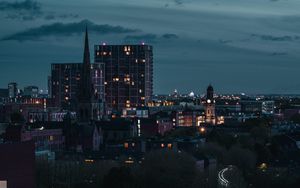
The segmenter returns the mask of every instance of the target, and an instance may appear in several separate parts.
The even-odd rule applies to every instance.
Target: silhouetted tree
[[[104,188],[132,188],[137,187],[137,182],[131,172],[131,171],[129,167],[125,167],[121,166],[123,167],[116,167],[112,168],[106,176],[104,176],[103,185]]]
[[[159,150],[151,152],[146,155],[141,167],[137,173],[137,176],[140,181],[140,186],[144,188],[167,188],[165,187],[180,188],[184,187],[187,188],[192,187],[196,176],[196,172],[195,159],[184,152],[180,153],[174,151],[168,150]]]

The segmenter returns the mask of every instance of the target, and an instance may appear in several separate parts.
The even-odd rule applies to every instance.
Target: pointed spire
[[[86,24],[85,39],[84,53],[83,62],[85,64],[90,64],[90,56],[89,47],[88,32],[87,26]]]

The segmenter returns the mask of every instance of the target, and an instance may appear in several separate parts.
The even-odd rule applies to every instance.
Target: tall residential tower
[[[115,111],[119,111],[119,112],[125,108],[133,108],[146,106],[152,95],[153,91],[153,48],[149,45],[108,45],[105,44],[101,45],[95,45],[94,58],[95,56],[95,64],[98,64],[104,67],[105,77],[105,99],[107,110],[110,112]]]

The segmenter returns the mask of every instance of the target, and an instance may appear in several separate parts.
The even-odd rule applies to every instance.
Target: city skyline
[[[139,44],[143,42],[153,46],[154,54],[154,94],[168,94],[176,89],[181,93],[188,93],[192,91],[197,94],[205,92],[206,86],[210,83],[214,85],[217,93],[262,93],[295,94],[300,93],[300,83],[297,78],[299,68],[299,30],[297,18],[300,16],[297,10],[300,6],[298,1],[258,1],[244,2],[236,0],[225,2],[216,0],[212,1],[133,1],[125,2],[116,1],[112,3],[108,1],[99,2],[91,1],[84,5],[79,1],[66,1],[58,3],[57,1],[18,1],[20,6],[12,6],[16,2],[8,3],[0,2],[1,15],[0,22],[7,25],[0,34],[1,77],[0,82],[1,87],[7,87],[8,82],[17,82],[19,86],[36,85],[43,89],[47,89],[47,77],[50,73],[50,63],[66,63],[81,62],[84,27],[87,23],[90,29],[90,51],[92,52],[93,46],[105,42],[109,44]],[[64,7],[68,7],[68,11],[65,11]],[[167,28],[165,23],[170,23]],[[34,77],[31,71],[35,71]]]

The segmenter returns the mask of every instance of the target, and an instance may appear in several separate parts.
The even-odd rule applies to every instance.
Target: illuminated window
[[[124,148],[128,149],[129,145],[127,142],[125,143],[124,144]]]
[[[170,149],[172,148],[172,144],[170,143],[166,146]]]
[[[164,148],[165,146],[163,142],[161,145],[161,148]]]
[[[0,184],[0,188],[7,188],[7,181],[2,181],[1,179]]]
[[[53,135],[52,137],[51,135],[49,138],[49,141],[53,141],[54,139]]]

